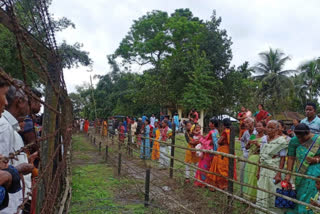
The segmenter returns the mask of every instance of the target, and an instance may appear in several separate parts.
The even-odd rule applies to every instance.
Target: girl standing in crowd
[[[255,118],[256,122],[264,121],[266,123],[271,119],[272,115],[268,112],[264,110],[264,108],[263,104],[259,104],[258,107],[259,111],[258,111],[253,115]]]
[[[144,125],[145,123],[144,134],[144,139],[142,140],[142,144],[140,150],[140,158],[143,159],[150,159],[150,132],[152,132],[150,128],[150,121],[149,119],[145,119]]]
[[[208,134],[204,139],[200,141],[201,145],[200,149],[212,151],[211,150],[217,151],[218,147],[218,143],[219,133],[217,129],[218,125],[218,120],[216,119],[211,119],[209,123],[209,126],[211,130]],[[202,157],[201,157],[198,164],[198,167],[204,170],[208,171],[210,168],[213,156],[213,154],[203,152]],[[207,178],[207,173],[197,169],[195,178],[198,179],[193,183],[196,186],[203,187],[207,186],[206,185],[198,181],[196,181],[199,180],[205,182]]]
[[[223,176],[218,176],[213,174],[209,174],[208,172],[207,176],[206,183],[210,184],[216,187],[221,189],[226,190],[228,186],[228,180],[222,177],[228,177],[229,159],[229,158],[219,155],[215,155],[213,158],[210,169],[209,171]],[[230,137],[230,131],[231,123],[230,119],[227,118],[223,120],[224,131],[223,129],[223,131],[220,138],[219,137],[218,144],[219,146],[217,150],[218,152],[229,153]],[[234,179],[236,179],[236,164],[234,164]],[[212,188],[209,190],[214,191]]]
[[[159,140],[160,136],[160,131],[161,125],[157,120],[155,123],[155,127],[153,131],[154,132],[154,136],[155,140],[153,144],[152,153],[152,160],[159,160],[160,156],[160,145],[158,141],[156,140]]]
[[[195,148],[195,147],[199,142],[194,140],[192,132],[192,125],[190,121],[186,122],[186,127],[185,138],[187,143],[187,147],[190,148]],[[196,151],[186,150],[185,155],[185,163],[196,165],[197,164],[199,159],[196,155]],[[185,182],[188,183],[190,182],[190,168],[187,164],[185,167]]]
[[[262,122],[258,122],[256,125],[256,129],[257,133],[256,135],[252,134],[250,138],[251,139],[246,146],[246,149],[249,149],[249,153],[248,160],[254,162],[258,163],[259,161],[260,147],[262,143],[266,143],[267,142],[267,138],[264,133],[265,131],[266,124]],[[258,166],[256,165],[251,164],[247,163],[245,166],[244,175],[244,183],[257,187],[257,177],[256,175],[258,170]],[[251,200],[255,201],[256,199],[257,191],[256,189],[245,186],[243,188],[243,193]]]

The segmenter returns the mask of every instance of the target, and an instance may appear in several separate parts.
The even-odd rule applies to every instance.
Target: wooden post
[[[99,153],[101,153],[101,142],[99,142]]]
[[[120,176],[121,172],[121,153],[119,153],[118,160],[118,176]]]
[[[235,155],[235,127],[231,126],[230,135],[230,139],[229,154]],[[234,159],[230,158],[229,159],[229,164],[228,177],[231,179],[235,178],[234,177],[234,163],[235,163]],[[233,183],[232,181],[228,181],[228,192],[232,194],[233,194]],[[232,209],[232,206],[233,198],[229,196],[228,199],[228,201],[230,209]]]
[[[145,186],[145,199],[144,206],[147,207],[149,206],[149,200],[150,184],[150,169],[148,169],[150,168],[146,169]]]
[[[173,128],[172,133],[172,142],[171,151],[170,166],[170,178],[173,178],[173,173],[174,161],[173,157],[174,159],[175,143],[175,136],[176,130],[176,126],[173,122],[172,130]]]
[[[105,157],[107,163],[108,160],[108,145],[106,145],[105,152]]]

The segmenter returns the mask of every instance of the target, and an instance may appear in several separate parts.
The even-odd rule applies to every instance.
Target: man
[[[0,119],[0,144],[1,142],[0,150],[0,154],[7,156],[12,153],[18,150],[22,147],[25,147],[22,139],[18,132],[20,129],[19,124],[17,119],[21,117],[25,117],[29,112],[28,98],[27,97],[23,90],[14,86],[10,86],[6,95],[7,103],[7,111],[5,110]],[[23,196],[21,191],[13,194],[9,194],[9,204],[7,208],[1,211],[1,213],[6,213],[11,214],[16,212],[18,207],[21,203]],[[28,163],[28,159],[26,153],[19,153],[21,154],[16,156],[17,160],[12,160],[11,165],[16,166],[22,163]],[[31,185],[31,176],[27,174],[24,178],[26,189],[25,193],[29,192]],[[22,88],[24,88],[24,83],[18,79],[14,82]]]
[[[137,123],[135,117],[132,121],[131,128],[131,141],[133,145],[135,141],[135,136],[137,129]]]
[[[240,142],[241,144],[241,148],[243,152],[243,157],[246,159],[248,159],[249,154],[249,150],[246,149],[246,146],[250,140],[251,135],[256,135],[257,133],[254,127],[254,119],[252,118],[246,118],[244,121],[245,126],[246,130],[241,138]],[[244,180],[244,173],[246,162],[241,162],[240,180],[243,184]],[[242,192],[242,186],[241,188],[241,194]]]
[[[247,113],[246,115],[247,112],[245,107],[243,105],[241,108],[241,112],[238,113],[237,119],[239,120],[240,124],[239,138],[240,140],[242,136],[246,129],[245,126],[244,121],[247,117]]]
[[[310,132],[314,134],[320,134],[320,119],[317,115],[316,110],[316,104],[311,102],[306,104],[305,109],[306,118],[301,121],[301,123],[307,124],[310,129]]]
[[[144,123],[147,118],[144,114],[142,117],[142,122]]]
[[[150,124],[154,129],[155,125],[155,121],[156,119],[154,114],[152,114],[152,116],[150,118]]]
[[[160,143],[160,160],[159,158],[160,168],[162,169],[166,169],[168,168],[170,163],[169,160],[170,160],[168,156],[170,155],[171,151],[171,147],[162,143]],[[167,140],[171,137],[172,133],[172,131],[168,126],[168,122],[166,119],[162,121],[162,127],[160,130],[160,136],[159,141],[162,141],[167,142]]]

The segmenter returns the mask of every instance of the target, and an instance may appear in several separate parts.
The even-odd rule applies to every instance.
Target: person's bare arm
[[[6,171],[0,170],[0,186],[5,186],[3,187],[9,188],[12,182],[12,177],[10,173]]]
[[[18,171],[19,173],[25,175],[31,173],[34,168],[35,167],[31,164],[26,163],[23,163],[19,164],[19,165],[15,167]]]
[[[275,184],[279,184],[277,183],[281,182],[282,178],[281,177],[281,172],[277,172],[276,176],[274,177],[275,181]],[[283,169],[285,164],[285,157],[283,156],[284,157],[280,157],[280,160],[279,169]]]
[[[223,145],[223,141],[225,140],[225,136],[221,136],[218,141],[218,145]]]
[[[292,171],[293,169],[293,168],[295,161],[295,157],[290,157],[289,155],[287,163],[287,169],[288,171]],[[290,182],[291,176],[291,174],[287,174],[285,180],[288,182]]]

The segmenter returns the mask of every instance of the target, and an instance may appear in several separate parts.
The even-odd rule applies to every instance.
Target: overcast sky
[[[83,49],[90,52],[90,56],[94,62],[92,72],[88,73],[88,68],[80,67],[65,71],[65,78],[69,92],[75,91],[75,86],[89,81],[90,75],[99,74],[106,74],[109,70],[106,55],[113,53],[129,30],[134,20],[153,10],[160,10],[167,11],[170,15],[176,8],[190,8],[194,15],[208,21],[212,13],[212,10],[216,10],[218,16],[222,16],[222,28],[226,29],[233,42],[232,48],[233,54],[232,64],[239,65],[246,61],[253,65],[259,60],[258,53],[266,50],[270,47],[281,49],[293,59],[285,67],[289,69],[295,68],[304,61],[320,56],[320,12],[320,0],[314,0],[200,0],[89,0],[54,0],[50,9],[56,19],[65,16],[75,23],[77,29],[69,29],[57,34],[57,41],[65,40],[69,43],[79,42],[84,44]]]

